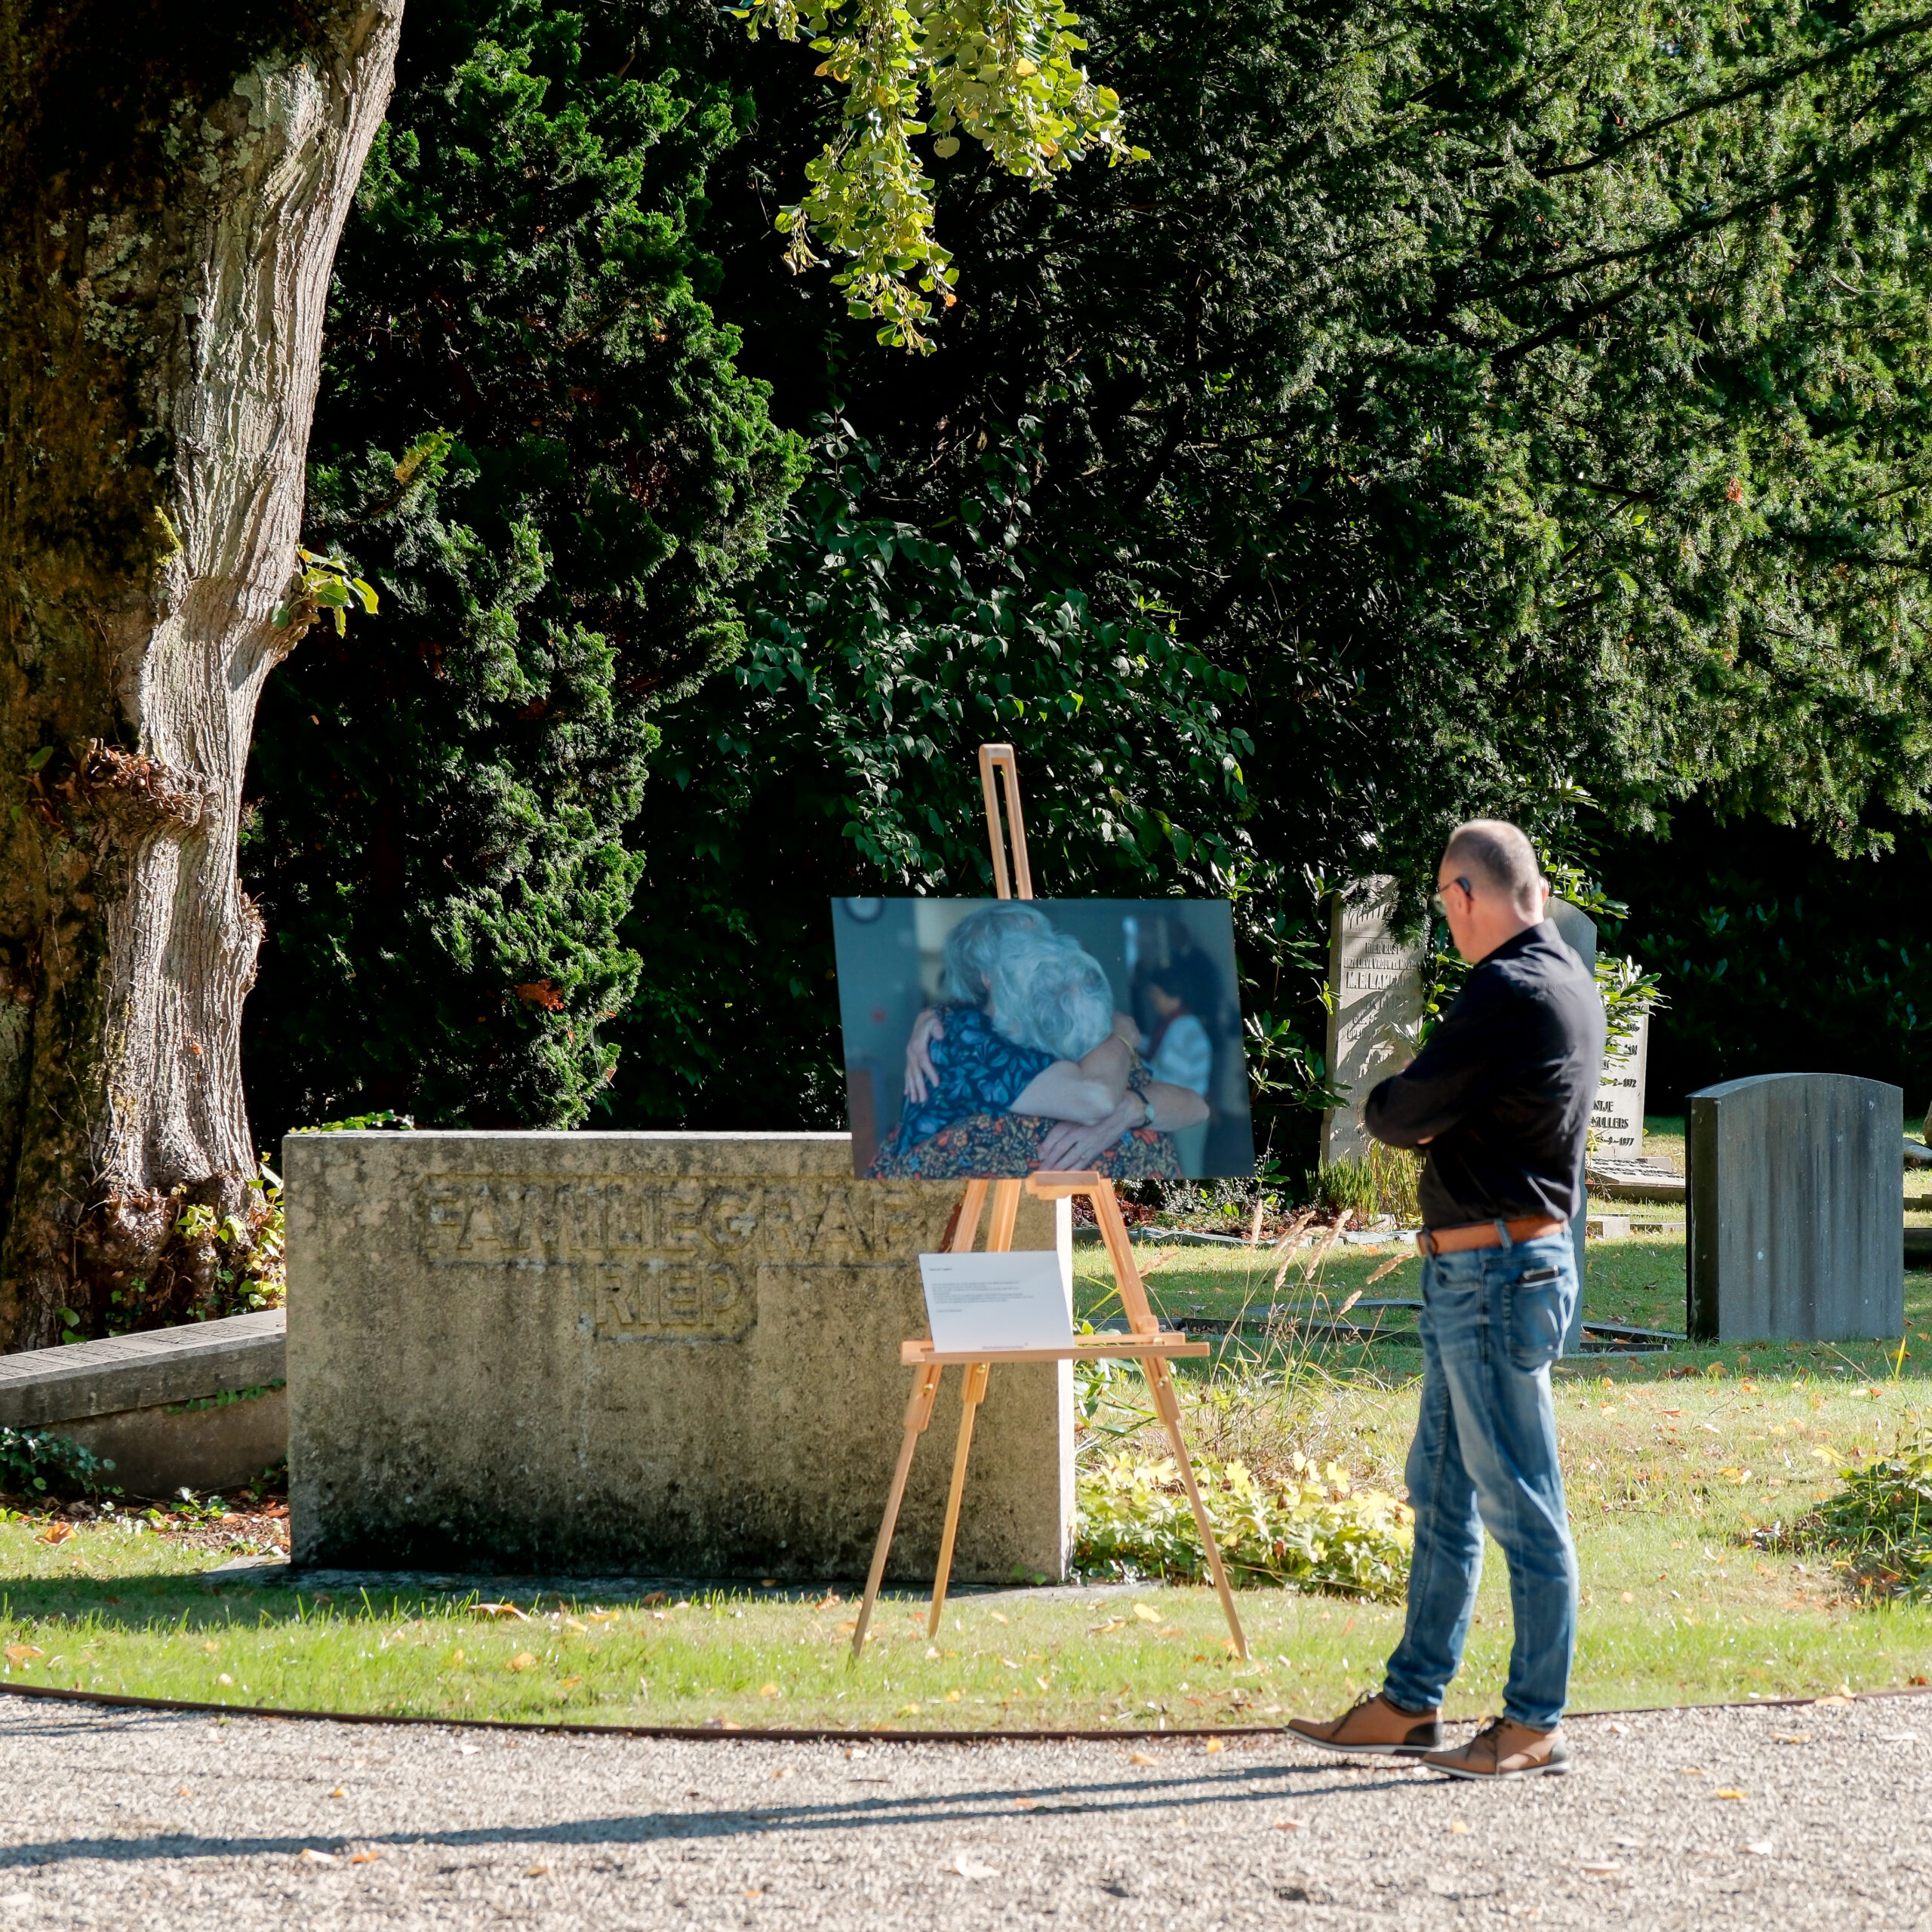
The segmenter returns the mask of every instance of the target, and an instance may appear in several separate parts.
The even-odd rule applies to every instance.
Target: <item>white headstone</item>
[[[1370,1144],[1358,1118],[1361,1104],[1375,1084],[1407,1063],[1421,1017],[1425,937],[1400,941],[1394,928],[1395,881],[1378,875],[1337,897],[1333,904],[1329,982],[1331,998],[1326,1047],[1331,1082],[1349,1096],[1348,1105],[1329,1111],[1324,1121],[1323,1162],[1365,1158]]]
[[[1642,1156],[1648,1014],[1639,1017],[1634,1035],[1607,1048],[1600,1088],[1590,1115],[1593,1136],[1592,1162],[1598,1159],[1635,1159]]]

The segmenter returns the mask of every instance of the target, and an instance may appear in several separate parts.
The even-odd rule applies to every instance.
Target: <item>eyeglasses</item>
[[[1438,891],[1432,895],[1430,903],[1438,917],[1447,918],[1448,909],[1444,893]],[[1460,887],[1466,895],[1472,900],[1473,889],[1470,881],[1466,877],[1458,876],[1450,882],[1454,885]]]

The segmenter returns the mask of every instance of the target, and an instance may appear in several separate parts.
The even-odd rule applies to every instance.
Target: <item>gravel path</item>
[[[1932,1926],[1932,1701],[1903,1698],[1796,1708],[1663,1712],[1574,1722],[1574,1773],[1497,1789],[1444,1781],[1412,1768],[1337,1764],[1274,1738],[1205,1752],[1198,1743],[854,1746],[632,1740],[115,1712],[0,1698],[0,1764],[10,1793],[0,1859],[0,1932],[9,1926],[173,1927],[708,1927],[775,1922],[912,1931],[994,1926],[1389,1927],[1521,1918],[1592,1927]]]

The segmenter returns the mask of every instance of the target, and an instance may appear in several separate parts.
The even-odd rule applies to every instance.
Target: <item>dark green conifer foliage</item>
[[[1095,69],[1122,92],[1145,164],[1075,170],[1038,195],[964,153],[937,165],[960,281],[929,358],[901,357],[843,323],[825,278],[786,276],[767,224],[820,138],[813,84],[746,53],[758,128],[713,174],[726,313],[795,427],[832,399],[881,460],[852,512],[949,542],[980,462],[1030,419],[1029,581],[1078,586],[1097,620],[1160,616],[1180,641],[1244,682],[1223,718],[1254,743],[1219,830],[1248,838],[1291,928],[1311,900],[1302,878],[1397,870],[1420,895],[1448,825],[1473,811],[1507,811],[1561,849],[1663,824],[1684,798],[1798,821],[1844,851],[1872,847],[1932,797],[1926,448],[1932,438],[1932,239],[1927,226],[1932,20],[1890,5],[1737,7],[1727,0],[1453,0],[1451,5],[1097,0],[1081,8]],[[783,715],[748,706],[731,740],[709,691],[667,717],[647,913],[659,920],[742,825],[720,794],[678,795],[671,775],[735,760],[749,813],[791,756]],[[758,875],[851,891],[889,877],[841,828],[869,813],[915,825],[954,797],[952,755],[897,762],[891,796],[842,785],[821,814],[774,810],[756,820]],[[749,896],[740,950],[652,991],[695,1011],[765,986],[819,983],[800,897]],[[836,1063],[824,1005],[800,999],[790,1054],[761,1033],[761,1064]],[[860,769],[891,735],[855,705],[841,711],[838,763]],[[1069,838],[1056,889],[1094,890],[1097,838]],[[1071,788],[1068,812],[1104,814],[1103,794]]]
[[[734,372],[735,337],[706,306],[717,272],[695,239],[706,167],[740,132],[732,101],[699,78],[632,68],[638,10],[620,5],[570,11],[525,0],[415,0],[409,11],[395,94],[338,258],[312,452],[309,542],[346,552],[383,593],[379,614],[312,632],[272,681],[257,723],[243,865],[269,928],[246,1026],[251,1110],[264,1137],[300,1121],[392,1107],[429,1122],[558,1126],[582,1121],[616,1057],[601,1029],[634,987],[638,962],[618,935],[641,863],[635,826],[654,731],[648,714],[737,652],[743,635],[733,586],[760,554],[799,457],[767,419],[764,390]]]

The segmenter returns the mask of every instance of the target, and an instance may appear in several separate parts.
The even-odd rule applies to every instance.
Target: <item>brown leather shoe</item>
[[[1399,1709],[1379,1692],[1364,1692],[1343,1716],[1331,1721],[1293,1718],[1287,1727],[1291,1733],[1324,1749],[1343,1753],[1382,1756],[1417,1756],[1439,1749],[1441,1743],[1441,1710],[1414,1713]]]
[[[1567,1773],[1570,1767],[1567,1746],[1559,1727],[1540,1731],[1498,1716],[1487,1721],[1467,1743],[1454,1749],[1433,1752],[1423,1758],[1424,1764],[1456,1777],[1473,1779]]]

